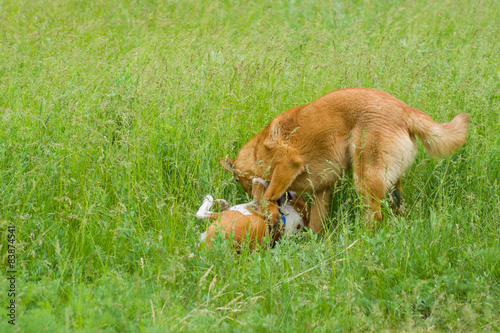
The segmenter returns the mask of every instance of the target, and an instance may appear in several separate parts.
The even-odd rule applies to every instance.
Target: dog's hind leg
[[[354,145],[353,160],[354,181],[358,192],[363,197],[367,210],[368,221],[373,222],[382,220],[381,208],[381,201],[384,197],[386,193],[389,193],[390,199],[394,203],[390,204],[397,210],[400,206],[402,201],[402,189],[400,180],[408,166],[413,162],[417,151],[417,144],[414,136],[410,135],[400,128],[394,127],[388,135],[388,131],[376,131],[372,128],[367,128],[366,130],[353,133],[353,141]]]
[[[366,211],[366,218],[369,228],[375,227],[374,221],[382,222],[381,202],[384,197],[387,188],[386,183],[387,179],[387,171],[384,167],[383,158],[384,152],[379,148],[380,142],[379,138],[369,131],[357,132],[354,138],[355,148],[353,154],[353,177],[356,189],[363,199]]]
[[[203,202],[196,214],[196,217],[200,219],[206,219],[210,217],[213,213],[209,211],[212,206],[214,201],[214,198],[210,195],[206,195],[204,198]]]
[[[362,196],[366,207],[366,217],[369,228],[376,227],[372,224],[375,220],[379,222],[382,221],[381,202],[385,194],[385,187],[383,176],[383,172],[368,167],[364,170],[354,170],[354,181],[359,194]]]

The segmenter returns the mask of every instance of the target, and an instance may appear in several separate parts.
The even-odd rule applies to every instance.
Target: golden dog
[[[280,198],[286,190],[313,193],[313,201],[311,209],[310,226],[314,232],[320,232],[331,198],[331,189],[345,170],[352,169],[355,186],[363,198],[367,209],[367,221],[382,220],[381,201],[388,192],[394,199],[394,208],[398,208],[402,194],[401,177],[414,159],[418,148],[415,136],[419,138],[430,155],[440,157],[451,153],[460,147],[466,140],[469,118],[468,114],[459,114],[451,122],[442,124],[436,123],[425,113],[408,105],[389,94],[378,90],[361,88],[349,88],[334,91],[306,105],[292,108],[276,117],[268,126],[249,141],[241,148],[235,160],[224,158],[219,160],[220,164],[234,176],[248,193],[253,177],[259,177],[271,182],[265,193],[265,200],[272,201]]]

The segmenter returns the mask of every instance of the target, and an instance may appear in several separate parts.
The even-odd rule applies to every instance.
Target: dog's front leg
[[[285,192],[290,186],[297,177],[303,172],[305,168],[305,164],[303,160],[300,156],[294,156],[284,161],[281,161],[274,166],[273,172],[269,186],[265,192],[265,196],[266,200],[273,202],[278,200]]]
[[[329,209],[331,198],[331,191],[332,190],[328,189],[321,192],[315,194],[311,207],[310,222],[309,226],[313,232],[317,234],[321,232],[323,228],[323,220],[326,219]]]

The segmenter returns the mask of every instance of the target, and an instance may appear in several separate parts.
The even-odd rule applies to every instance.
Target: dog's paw
[[[214,198],[210,195],[206,195],[203,200],[203,204],[207,202],[208,203],[209,203],[213,204],[214,200]]]
[[[214,203],[219,210],[224,211],[230,208],[230,203],[224,199],[216,199],[214,202]]]

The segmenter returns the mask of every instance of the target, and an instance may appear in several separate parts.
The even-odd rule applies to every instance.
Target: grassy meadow
[[[0,0],[0,309],[0,332],[29,332],[100,331],[104,332],[227,331],[267,332],[402,331],[500,331],[500,3],[495,0],[420,1],[376,0],[336,1],[201,1],[109,0],[104,1]],[[378,88],[429,114],[435,121],[446,122],[462,111],[472,116],[467,143],[457,153],[440,160],[431,159],[420,145],[416,161],[409,169],[403,182],[407,210],[398,218],[384,208],[384,223],[376,233],[364,227],[364,212],[348,174],[336,188],[324,235],[306,233],[279,242],[275,248],[237,254],[224,242],[218,242],[212,252],[194,246],[208,224],[193,217],[205,194],[243,204],[249,197],[218,164],[218,157],[235,157],[239,148],[280,113],[293,106],[308,103],[330,91],[347,87]],[[16,238],[15,327],[8,323],[8,235],[13,224]]]

